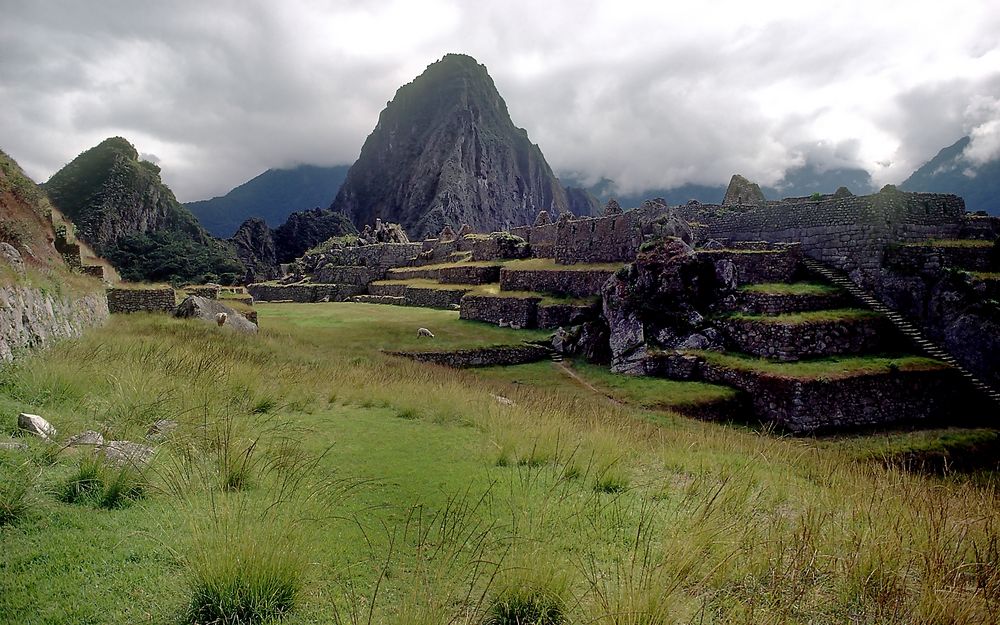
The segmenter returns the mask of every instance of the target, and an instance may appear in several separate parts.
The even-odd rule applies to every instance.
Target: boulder
[[[189,296],[178,306],[175,312],[175,317],[182,318],[195,318],[215,324],[219,313],[226,313],[226,320],[224,326],[242,333],[255,334],[258,328],[241,313],[215,300],[196,296]]]
[[[20,413],[18,417],[18,427],[43,439],[47,440],[53,437],[57,434],[56,428],[43,418],[41,416],[27,413]]]
[[[88,430],[71,437],[67,440],[66,445],[70,447],[89,445],[99,446],[105,444],[105,439],[101,433],[93,430]]]
[[[117,466],[131,466],[139,468],[146,467],[155,453],[155,448],[142,444],[123,440],[121,441],[109,441],[102,445],[98,449],[108,462]]]

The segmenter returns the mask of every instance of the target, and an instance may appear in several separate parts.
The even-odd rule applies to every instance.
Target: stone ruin
[[[957,409],[942,398],[967,381],[970,372],[988,385],[1000,386],[1000,313],[997,308],[998,286],[1000,219],[966,215],[961,197],[901,192],[890,186],[873,195],[855,196],[843,188],[830,195],[767,201],[756,184],[736,175],[722,204],[670,205],[658,198],[626,211],[612,199],[601,217],[577,218],[563,212],[554,222],[543,210],[533,224],[487,235],[445,228],[438,238],[412,244],[381,223],[363,232],[356,245],[339,246],[299,260],[294,283],[250,285],[257,299],[299,301],[352,301],[455,309],[462,318],[517,328],[554,329],[552,348],[560,353],[605,363],[617,372],[724,384],[738,389],[744,403],[737,413],[751,414],[795,433],[938,418]],[[884,353],[941,356],[927,347],[926,337],[946,350],[962,370],[944,365],[841,374],[831,379],[794,377],[795,363],[835,356],[847,359]],[[969,388],[963,408],[971,415],[982,411],[980,389]],[[889,307],[890,315],[865,310],[870,295]],[[773,287],[803,282],[824,284],[797,292]],[[838,275],[850,283],[828,285]],[[900,324],[896,310],[913,323]],[[697,416],[717,417],[708,409]]]

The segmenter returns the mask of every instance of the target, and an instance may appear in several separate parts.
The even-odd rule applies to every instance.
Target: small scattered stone
[[[515,402],[509,398],[499,395],[490,393],[491,397],[499,404],[506,406],[514,406]]]
[[[101,433],[93,430],[88,430],[71,437],[67,440],[66,445],[70,447],[89,445],[99,446],[104,444],[105,440]]]
[[[57,434],[56,428],[43,418],[41,416],[27,413],[20,413],[18,417],[18,427],[43,439],[47,440],[53,437]]]

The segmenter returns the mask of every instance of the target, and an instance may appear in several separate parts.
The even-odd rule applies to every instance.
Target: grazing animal
[[[423,337],[434,338],[435,335],[428,329],[422,327],[417,329],[417,338]]]
[[[509,327],[513,329],[518,330],[522,329],[522,326],[512,321]]]
[[[217,313],[215,318],[218,326],[221,327],[226,323],[228,318],[228,314],[224,312],[219,312],[221,313]]]
[[[511,324],[505,320],[500,318],[498,326],[502,328],[509,327],[510,327]]]

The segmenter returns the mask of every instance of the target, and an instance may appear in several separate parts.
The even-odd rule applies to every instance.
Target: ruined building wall
[[[869,282],[878,276],[887,244],[934,238],[955,238],[962,227],[965,208],[963,199],[953,195],[902,192],[885,190],[870,196],[827,197],[818,201],[792,202],[776,202],[747,211],[725,211],[713,206],[683,207],[686,218],[706,224],[708,237],[736,241],[761,240],[775,242],[801,242],[805,254],[850,273],[857,280]]]

